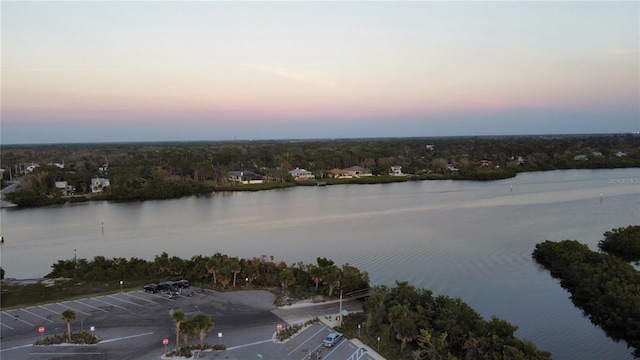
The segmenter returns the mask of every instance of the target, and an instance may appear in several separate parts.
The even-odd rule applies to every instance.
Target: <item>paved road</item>
[[[0,207],[3,208],[8,207],[12,207],[16,206],[16,205],[5,200],[4,201],[5,194],[11,192],[15,190],[18,184],[19,183],[15,182],[2,189],[0,189]]]
[[[221,293],[206,290],[201,292],[185,292],[180,296],[169,298],[165,295],[133,291],[17,309],[0,311],[0,359],[160,359],[165,351],[163,339],[169,339],[168,349],[175,347],[174,325],[170,315],[171,311],[183,311],[189,318],[201,312],[210,315],[215,323],[214,329],[207,334],[206,342],[212,344],[220,342],[227,346],[227,352],[204,352],[201,358],[210,359],[244,360],[249,359],[307,359],[310,354],[317,357],[318,350],[323,360],[346,360],[352,354],[360,351],[361,346],[345,340],[332,349],[321,348],[322,340],[332,329],[324,323],[316,323],[283,344],[275,342],[276,324],[291,325],[316,316],[334,320],[339,311],[339,303],[332,303],[308,307],[294,307],[279,309],[272,306],[273,294],[261,291],[245,291]],[[59,320],[61,312],[70,308],[76,313],[77,319],[72,325],[73,331],[94,329],[95,334],[102,340],[99,344],[83,346],[76,345],[36,346],[31,345],[40,337],[66,333],[66,324]],[[343,308],[349,311],[360,311],[361,307],[359,302],[343,302]],[[45,333],[41,336],[38,331],[41,326]],[[193,339],[190,343],[197,343],[199,339]],[[373,359],[366,356],[361,359]]]

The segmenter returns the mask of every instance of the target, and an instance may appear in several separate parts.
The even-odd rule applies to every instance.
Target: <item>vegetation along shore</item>
[[[570,292],[572,301],[590,320],[593,324],[602,328],[610,338],[617,342],[623,340],[632,348],[634,357],[640,357],[640,274],[629,262],[640,262],[640,225],[635,225],[606,232],[603,240],[599,242],[598,247],[602,252],[591,251],[587,246],[575,240],[566,240],[558,242],[548,241],[537,244],[532,257],[555,278],[559,279],[561,286]]]
[[[3,286],[2,308],[39,304],[84,296],[89,293],[120,292],[120,280],[125,277],[127,289],[142,289],[143,285],[150,282],[160,283],[165,280],[188,278],[193,286],[224,291],[255,289],[266,289],[276,293],[276,305],[285,305],[297,300],[312,299],[335,299],[355,291],[370,290],[363,305],[364,313],[347,317],[339,331],[350,337],[357,337],[373,348],[379,340],[383,343],[382,355],[389,359],[426,358],[432,359],[449,358],[483,359],[502,358],[507,353],[511,359],[551,359],[551,354],[537,349],[532,342],[515,337],[516,326],[496,317],[486,320],[461,299],[433,294],[429,289],[419,289],[405,282],[397,281],[394,287],[382,286],[370,287],[368,274],[348,264],[338,266],[331,260],[319,257],[315,264],[296,263],[292,266],[264,255],[250,259],[241,259],[218,253],[211,256],[195,256],[190,259],[183,259],[163,253],[150,261],[134,258],[108,259],[97,255],[93,260],[81,259],[59,260],[45,278],[56,279],[51,283],[38,282],[34,284]],[[71,314],[63,319],[70,322]],[[364,324],[360,330],[358,324]]]
[[[363,184],[442,179],[489,180],[513,177],[519,172],[564,169],[640,167],[640,136],[635,134],[510,136],[412,138],[285,140],[196,142],[4,145],[1,154],[3,188],[20,179],[15,191],[4,194],[7,201],[20,206],[32,206],[94,200],[133,200],[174,198],[194,194],[206,194],[216,191],[254,191],[305,185]]]

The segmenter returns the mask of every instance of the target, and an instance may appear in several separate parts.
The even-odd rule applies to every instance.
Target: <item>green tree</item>
[[[365,301],[363,307],[367,315],[367,320],[366,324],[368,331],[373,331],[381,326],[386,316],[386,308],[385,303],[387,299],[388,289],[384,286],[375,286],[371,291],[369,297]]]
[[[60,320],[66,323],[67,325],[67,337],[69,344],[71,341],[71,323],[75,321],[76,319],[76,313],[72,310],[69,309],[64,311],[61,314]]]
[[[418,319],[417,314],[409,310],[408,305],[397,305],[389,309],[389,321],[393,328],[396,334],[396,338],[401,341],[401,355],[407,343],[414,340],[418,334],[418,329],[416,323]]]
[[[236,258],[229,258],[230,262],[228,265],[230,271],[232,272],[233,276],[233,287],[236,287],[237,276],[240,272],[242,268],[241,267],[239,260]]]
[[[627,261],[640,261],[640,225],[630,226],[622,228],[613,229],[604,233],[604,239],[598,243],[598,248],[603,251],[622,258]]]
[[[434,338],[432,333],[426,329],[420,329],[420,333],[417,338],[419,348],[421,353],[426,354],[430,360],[446,360],[452,358],[453,356],[449,351],[449,347],[448,343],[446,339],[448,335],[446,332],[441,334]]]
[[[447,160],[446,160],[442,158],[437,158],[433,160],[432,159],[431,164],[432,166],[436,172],[445,173],[446,169],[447,171],[448,165]]]
[[[282,288],[283,293],[288,287],[296,282],[296,279],[293,270],[289,268],[285,268],[280,271],[279,276],[280,283]]]
[[[205,314],[198,314],[192,318],[191,323],[192,321],[195,331],[199,334],[200,346],[200,350],[204,349],[204,342],[207,332],[214,328],[214,323],[211,318],[211,317]]]
[[[186,321],[180,323],[180,334],[182,335],[183,341],[183,345],[186,349],[189,345],[189,340],[192,336],[196,335],[196,328],[194,323],[190,320],[186,320]]]
[[[308,268],[308,272],[315,285],[316,291],[318,290],[319,286],[323,279],[323,269],[320,267],[309,263]]]
[[[174,322],[175,326],[176,334],[176,351],[179,347],[180,333],[182,328],[182,324],[187,321],[187,319],[185,313],[181,311],[174,311],[173,315],[172,313],[172,318]]]

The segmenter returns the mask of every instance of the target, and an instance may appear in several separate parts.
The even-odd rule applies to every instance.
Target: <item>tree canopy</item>
[[[634,356],[640,357],[640,273],[624,259],[610,254],[591,251],[588,246],[575,240],[566,240],[557,242],[547,241],[537,244],[533,253],[533,258],[541,265],[550,272],[553,277],[559,279],[561,286],[570,292],[573,303],[582,310],[592,323],[602,328],[608,336],[616,341],[625,340],[629,346],[634,348]],[[607,233],[606,238],[622,234],[634,233],[636,226],[623,229],[617,229]]]

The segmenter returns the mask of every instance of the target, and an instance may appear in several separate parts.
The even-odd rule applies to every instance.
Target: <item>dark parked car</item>
[[[175,290],[177,287],[176,283],[171,281],[166,281],[168,282],[163,282],[157,285],[157,291],[175,291]]]
[[[187,280],[181,279],[183,280],[180,280],[175,283],[178,287],[183,288],[187,288],[191,286],[189,281]]]
[[[158,288],[158,284],[152,283],[154,284],[148,284],[143,287],[143,290],[147,292],[155,293],[159,291]]]

